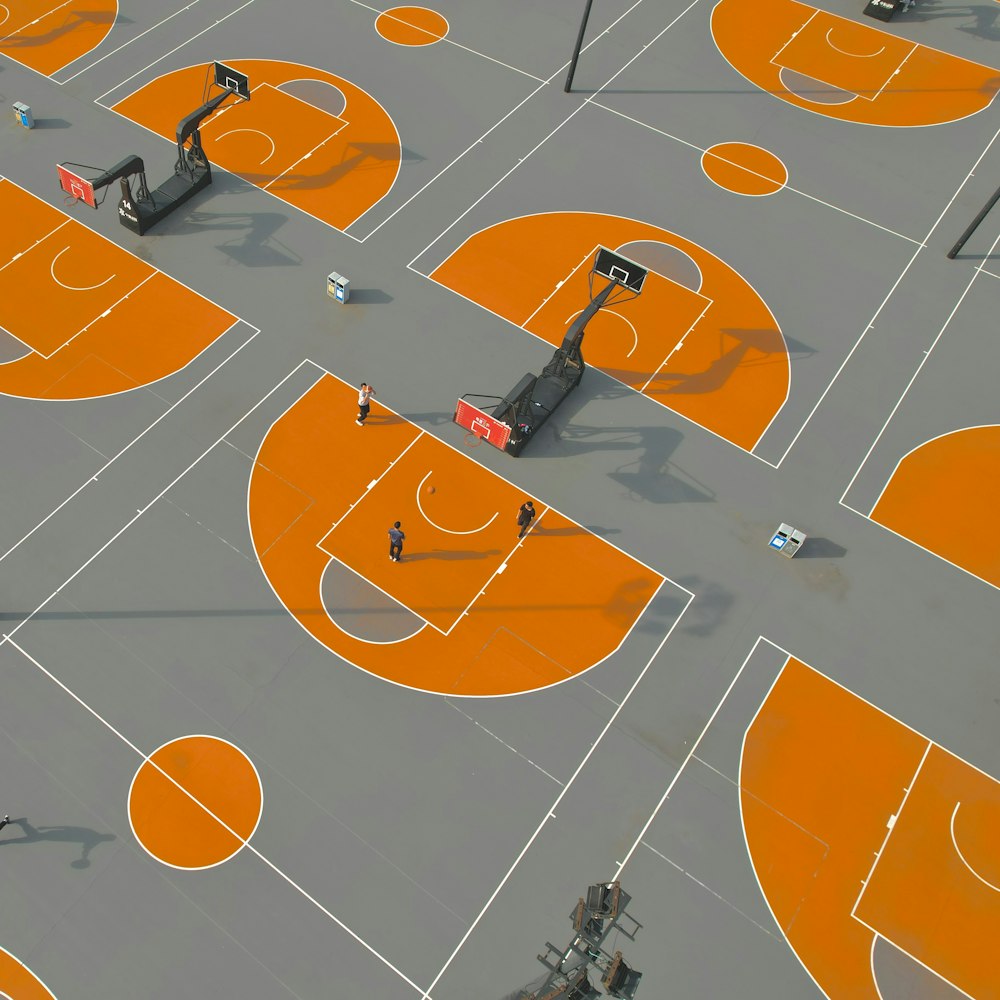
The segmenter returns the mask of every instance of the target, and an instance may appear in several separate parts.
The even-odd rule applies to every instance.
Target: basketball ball
[[[436,492],[436,488],[432,485],[428,485],[430,486],[427,486],[426,490],[428,494],[433,494]]]

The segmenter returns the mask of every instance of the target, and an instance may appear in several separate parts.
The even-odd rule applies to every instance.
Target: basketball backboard
[[[61,189],[74,198],[96,209],[95,192],[92,182],[76,173],[68,166],[61,164],[57,164],[57,168]]]
[[[641,291],[648,269],[611,250],[599,246],[593,269],[596,274],[606,277],[620,284],[637,293]]]
[[[214,65],[214,84],[232,93],[243,100],[250,100],[250,90],[248,76],[241,72],[220,62],[216,61]]]
[[[501,450],[505,449],[510,438],[511,430],[510,426],[498,420],[464,400],[459,398],[456,406],[456,410],[453,418],[456,423],[470,431],[480,438]]]

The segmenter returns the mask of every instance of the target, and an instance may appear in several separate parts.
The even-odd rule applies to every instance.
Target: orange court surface
[[[224,106],[202,125],[204,148],[210,161],[342,231],[387,194],[395,182],[401,158],[399,135],[386,110],[358,85],[317,68],[277,60],[239,59],[226,63],[250,77],[251,100]],[[174,139],[177,122],[198,104],[207,84],[204,67],[199,65],[165,74],[114,105],[113,110],[168,139]],[[324,107],[311,103],[319,92],[323,95]]]
[[[861,24],[793,0],[721,0],[712,11],[712,31],[716,46],[733,67],[760,88],[789,103],[834,118],[866,124],[898,127],[930,125],[953,121],[981,111],[991,104],[1000,85],[995,69],[900,39],[871,24]],[[816,82],[834,90],[842,96],[815,92]]]
[[[86,5],[52,0],[8,0],[7,4],[0,4],[0,52],[42,74],[52,74],[98,46],[110,32],[118,12],[118,0],[87,0]]]
[[[664,578],[538,501],[536,518],[524,540],[518,539],[514,515],[525,498],[518,489],[374,402],[369,424],[361,430],[352,423],[331,426],[327,414],[349,412],[357,391],[326,375],[273,426],[259,450],[250,486],[249,513],[256,551],[268,580],[283,604],[318,641],[359,667],[406,686],[447,694],[496,695],[543,688],[585,671],[619,648],[661,585]],[[331,558],[353,574],[358,588],[377,590],[414,615],[413,633],[397,641],[378,634],[378,616],[364,623],[372,633],[358,637],[338,625],[336,612],[315,614],[323,576]],[[399,519],[407,536],[400,564],[389,561],[387,528]],[[337,454],[336,462],[323,462],[321,455]]]
[[[1000,543],[992,531],[999,503],[1000,207],[986,209],[1000,176],[1000,4],[917,0],[885,22],[865,15],[865,0],[568,0],[380,5],[361,0],[0,1],[0,421],[0,1000],[1000,1000],[994,942],[1000,933]],[[67,171],[96,186],[96,211],[60,185]],[[397,521],[405,537],[397,562],[388,533]],[[360,385],[375,391],[360,426]],[[802,542],[775,550],[784,525]]]
[[[1000,816],[1000,783],[795,659],[788,660],[746,734],[740,771],[742,818],[751,859],[773,915],[804,966],[827,996],[881,997],[871,957],[877,939],[883,938],[970,997],[999,996],[991,943],[1000,931],[1000,860],[995,833]]]
[[[588,213],[556,213],[513,219],[473,235],[429,276],[557,347],[590,297],[589,274],[599,244],[628,255],[630,243],[656,243],[672,248],[689,261],[697,278],[693,288],[652,271],[639,297],[621,302],[598,313],[584,345],[584,359],[625,384],[746,450],[751,450],[786,400],[789,376],[788,354],[779,327],[763,300],[739,274],[710,252],[676,235],[632,220]],[[544,268],[523,261],[523,247],[544,248]],[[608,281],[594,275],[593,295]]]
[[[181,368],[237,322],[234,316],[5,179],[0,179],[0,214],[14,222],[0,233],[0,328],[25,345],[23,356],[0,366],[0,393],[55,399],[93,398],[147,385]]]

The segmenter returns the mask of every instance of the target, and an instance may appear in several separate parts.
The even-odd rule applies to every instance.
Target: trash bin
[[[781,523],[770,540],[769,547],[775,549],[787,558],[792,558],[803,544],[807,537],[804,533],[785,523]]]
[[[342,304],[347,302],[349,298],[349,294],[350,280],[334,271],[328,275],[327,284],[327,288],[328,296]]]
[[[27,105],[20,102],[14,102],[13,109],[18,122],[23,126],[30,129],[34,127],[34,120],[32,114],[31,108]]]

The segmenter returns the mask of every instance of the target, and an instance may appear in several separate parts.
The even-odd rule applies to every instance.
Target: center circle
[[[714,145],[703,153],[701,164],[705,174],[717,185],[732,192],[749,196],[761,196],[773,194],[785,187],[788,177],[788,171],[784,164],[776,155],[761,147],[747,143],[731,142]]]
[[[247,755],[227,741],[212,736],[192,735],[179,738],[161,746],[141,765],[134,778],[128,796],[129,819],[136,838],[147,852],[162,863],[182,869],[203,869],[217,865],[234,856],[249,840],[255,831],[261,815],[262,791],[259,775]]]
[[[375,23],[376,31],[385,39],[400,45],[419,46],[434,44],[448,35],[449,23],[443,15],[427,8],[414,6],[402,6],[385,11],[378,16]]]

